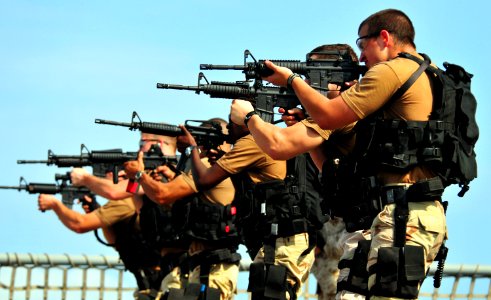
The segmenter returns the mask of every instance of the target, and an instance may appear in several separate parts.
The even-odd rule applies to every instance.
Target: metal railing
[[[64,300],[79,299],[133,299],[133,295],[136,285],[132,274],[124,271],[124,267],[117,256],[79,255],[69,255],[0,253],[0,299],[16,300],[21,299],[60,299]],[[433,288],[431,277],[426,280],[420,292],[420,299],[491,299],[491,266],[471,265],[446,265],[441,287],[437,289]],[[311,284],[306,283],[301,299],[316,299],[315,292],[315,280],[311,280]],[[245,289],[246,284],[239,279],[239,296],[235,299],[244,299]],[[241,263],[241,271],[247,270],[250,262],[245,261]],[[436,269],[430,268],[430,277]]]

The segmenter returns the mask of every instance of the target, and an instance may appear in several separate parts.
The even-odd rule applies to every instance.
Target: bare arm
[[[107,199],[112,200],[120,200],[125,199],[133,195],[125,191],[129,180],[121,180],[116,184],[113,183],[112,179],[104,178],[100,178],[88,173],[87,171],[81,168],[74,168],[71,173],[71,180],[74,186],[84,186],[91,190],[94,193]]]
[[[197,147],[195,147],[191,153],[190,159],[192,160],[192,172],[195,184],[198,190],[208,189],[212,188],[228,177],[231,175],[225,171],[218,165],[214,163],[211,167],[207,167],[201,160],[200,153]],[[184,135],[178,137],[178,144],[182,148],[186,146],[196,146],[196,142],[194,138],[185,127],[181,125],[180,127],[183,129]]]
[[[335,97],[334,99],[330,100],[311,87],[299,77],[293,79],[292,86],[303,107],[308,111],[310,115],[319,126],[324,129],[336,129],[356,121],[360,119],[358,117],[355,113],[344,101],[340,96]],[[264,79],[278,86],[285,86],[288,78],[292,72],[288,69],[283,67],[279,67],[268,61],[264,62],[266,63],[267,67],[273,70],[274,74],[265,78]]]
[[[64,225],[71,230],[78,233],[84,233],[96,229],[103,227],[103,224],[99,217],[93,212],[84,215],[72,210],[68,208],[61,202],[57,198],[52,195],[40,194],[38,197],[38,204],[40,210],[53,210]]]
[[[176,176],[173,180],[164,183],[156,180],[146,173],[144,171],[143,153],[139,151],[137,160],[131,161],[125,163],[125,170],[129,178],[134,178],[137,172],[142,172],[142,176],[140,177],[139,182],[145,194],[153,201],[161,205],[173,203],[178,200],[191,195],[195,193],[191,186],[180,176]],[[170,174],[164,170],[166,168],[160,167],[164,174]]]
[[[139,182],[145,193],[151,200],[161,205],[166,204],[171,204],[178,200],[191,195],[195,194],[195,192],[189,184],[184,180],[182,176],[178,176],[173,180],[165,183],[154,180],[149,174],[143,173],[142,177],[140,178]]]
[[[313,130],[300,123],[296,123],[290,127],[282,128],[263,121],[258,115],[254,115],[247,124],[250,131],[259,147],[267,154],[274,159],[279,160],[286,160],[294,157],[298,155],[309,151],[319,146],[323,143],[324,139]],[[231,109],[231,117],[233,122],[242,125],[246,114],[254,109],[249,101],[239,100],[234,100]]]

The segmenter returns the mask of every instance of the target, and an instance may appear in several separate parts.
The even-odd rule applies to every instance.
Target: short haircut
[[[382,30],[386,30],[390,33],[396,37],[396,43],[399,42],[403,44],[409,44],[413,47],[416,48],[414,41],[415,37],[415,31],[412,23],[408,16],[400,10],[392,9],[386,9],[373,14],[366,18],[360,25],[358,31],[359,33],[363,26],[367,25],[367,34],[371,34],[378,33]]]

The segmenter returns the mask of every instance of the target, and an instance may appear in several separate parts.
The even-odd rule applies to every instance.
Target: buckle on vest
[[[406,196],[406,193],[409,187],[410,186],[403,185],[399,186],[393,186],[383,187],[381,193],[381,197],[382,203],[384,206],[389,204],[393,204],[398,202]]]

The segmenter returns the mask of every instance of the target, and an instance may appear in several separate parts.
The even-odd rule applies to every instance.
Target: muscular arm
[[[84,186],[91,190],[94,193],[107,199],[112,200],[120,200],[125,199],[133,195],[125,191],[129,180],[121,180],[116,184],[113,183],[112,179],[104,178],[100,178],[88,173],[84,169],[78,168],[74,168],[71,173],[71,178],[73,185],[78,186]]]
[[[195,192],[183,178],[182,176],[178,176],[174,178],[174,180],[165,183],[154,180],[149,174],[143,173],[142,177],[140,178],[139,182],[145,193],[151,200],[159,204],[169,204],[173,203],[178,200],[191,195],[195,193]]]
[[[296,121],[290,121],[296,123],[286,128],[281,128],[272,124],[263,121],[258,115],[254,115],[249,121],[247,125],[255,141],[260,148],[264,152],[274,159],[279,160],[286,160],[303,153],[308,152],[320,146],[324,140],[316,131]],[[231,118],[234,123],[242,125],[246,114],[254,109],[249,101],[239,100],[233,100],[231,110]]]
[[[221,168],[218,164],[214,164],[208,168],[201,160],[198,150],[194,149],[190,158],[192,159],[192,170],[194,181],[198,190],[209,189],[215,186],[222,181],[231,175]]]
[[[103,224],[99,217],[93,212],[84,215],[72,210],[68,208],[61,202],[52,195],[40,194],[38,198],[39,210],[53,210],[64,225],[71,230],[78,233],[84,233],[96,229],[103,227]]]

